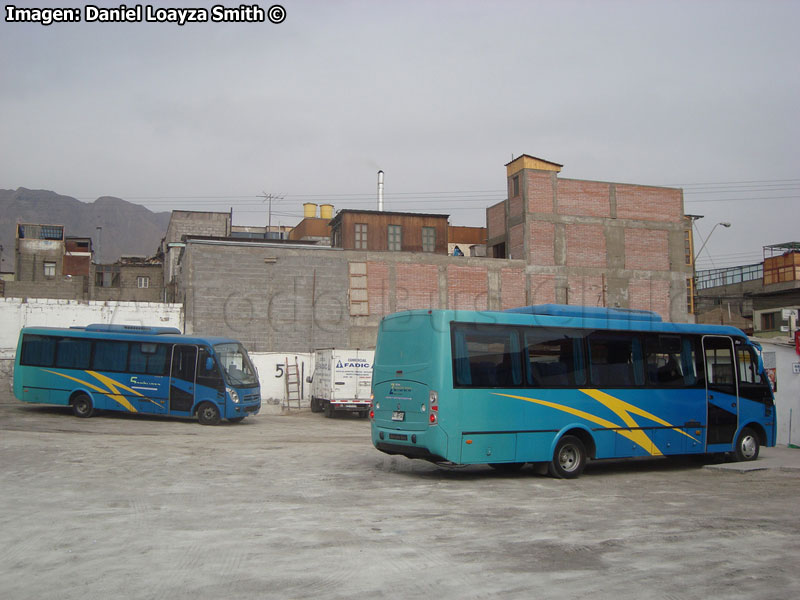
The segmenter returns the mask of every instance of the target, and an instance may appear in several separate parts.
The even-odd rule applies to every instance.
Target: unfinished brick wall
[[[531,304],[537,304],[556,303],[555,275],[546,274],[530,275]]]
[[[529,255],[529,262],[531,265],[544,266],[553,266],[555,263],[554,255],[555,235],[555,224],[547,222],[538,221],[530,223]]]
[[[607,264],[606,240],[602,225],[576,224],[567,224],[566,231],[567,265],[581,267],[598,267],[605,268]]]
[[[396,311],[419,309],[435,309],[439,307],[438,266],[429,264],[396,264]]]
[[[681,222],[683,218],[682,193],[680,189],[671,189],[642,186],[617,184],[615,187],[617,212],[617,218],[672,222]]]
[[[573,305],[600,306],[604,306],[604,292],[603,288],[604,282],[602,276],[568,276],[568,304]]]
[[[382,316],[390,313],[389,296],[390,292],[389,287],[389,272],[388,265],[383,262],[367,262],[367,284],[369,308],[369,314]]]
[[[624,231],[625,251],[625,268],[628,269],[669,271],[670,266],[668,240],[668,232],[663,230],[635,229],[629,228]]]
[[[528,212],[550,213],[554,213],[553,198],[553,174],[549,172],[528,170],[526,172],[527,180]]]
[[[640,280],[636,279],[629,282],[628,290],[629,296],[629,308],[633,309],[650,310],[654,311],[660,315],[666,320],[669,320],[670,310],[670,300],[669,296],[670,282],[665,280]]]
[[[519,269],[505,268],[501,270],[501,309],[504,310],[526,305],[526,289],[525,273],[524,269]]]
[[[447,267],[448,287],[448,308],[459,310],[487,310],[488,304],[488,292],[487,269],[483,267],[464,267],[451,265]]]
[[[524,224],[521,223],[511,228],[509,238],[508,256],[511,258],[520,259],[524,259]]]
[[[610,184],[599,182],[563,179],[557,182],[557,191],[558,213],[564,215],[610,217]]]
[[[505,207],[505,203],[503,202],[487,208],[487,238],[491,240],[493,238],[505,235],[506,231]]]

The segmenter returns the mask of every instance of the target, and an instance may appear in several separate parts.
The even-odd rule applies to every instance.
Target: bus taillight
[[[431,425],[437,424],[438,420],[438,393],[433,390],[429,390],[429,402],[430,412],[429,421]]]

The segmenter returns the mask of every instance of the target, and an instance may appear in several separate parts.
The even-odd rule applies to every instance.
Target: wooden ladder
[[[297,403],[297,408],[300,409],[302,400],[301,393],[299,369],[297,361],[297,357],[295,357],[294,364],[289,363],[288,357],[285,360],[285,382],[287,409],[291,409],[291,404],[294,399]]]

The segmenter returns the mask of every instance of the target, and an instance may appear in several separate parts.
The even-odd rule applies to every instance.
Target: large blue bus
[[[95,324],[84,327],[64,328],[25,327],[21,330],[15,359],[14,392],[18,399],[27,402],[70,406],[77,417],[91,417],[99,410],[195,417],[203,425],[215,425],[222,419],[238,423],[247,416],[258,414],[261,405],[260,388],[256,372],[244,347],[234,339],[181,335],[177,328]]]
[[[578,477],[589,459],[688,454],[731,454],[738,460],[756,460],[761,446],[774,446],[776,433],[774,400],[757,348],[741,330],[732,327],[669,323],[650,311],[551,305],[539,305],[502,312],[480,312],[447,310],[409,311],[386,316],[380,324],[373,372],[372,439],[374,446],[385,453],[455,464],[486,464],[511,471],[527,463],[546,463],[551,475],[564,478]]]

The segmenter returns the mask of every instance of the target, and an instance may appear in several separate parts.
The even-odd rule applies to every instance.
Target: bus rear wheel
[[[745,427],[740,434],[737,440],[734,454],[737,461],[752,461],[757,459],[760,449],[760,443],[757,435],[750,427]]]
[[[587,455],[585,447],[581,440],[574,436],[566,435],[560,439],[555,449],[553,458],[548,467],[548,471],[552,477],[569,479],[576,478],[582,473],[587,461]]]
[[[220,413],[217,406],[210,402],[204,402],[198,407],[197,412],[198,422],[202,425],[217,425],[220,421]]]
[[[91,398],[85,394],[80,394],[74,398],[72,402],[72,409],[74,415],[80,418],[89,418],[95,415],[95,410]]]

